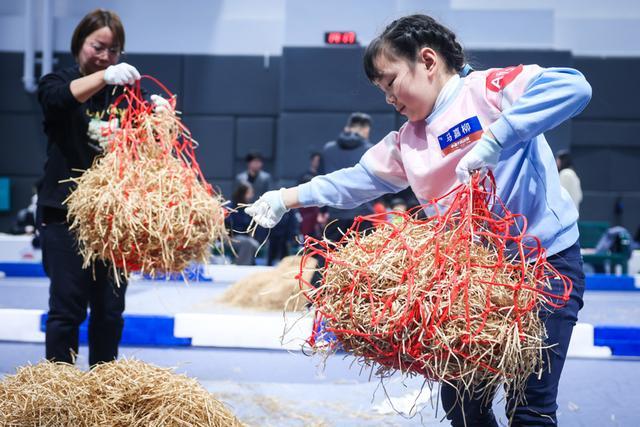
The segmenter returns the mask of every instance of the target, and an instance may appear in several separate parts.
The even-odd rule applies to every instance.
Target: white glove
[[[471,176],[474,172],[478,172],[482,175],[486,174],[488,169],[494,169],[497,165],[502,147],[496,139],[484,133],[481,138],[470,151],[463,156],[456,167],[456,176],[461,183],[468,184]]]
[[[89,122],[87,134],[92,140],[98,142],[103,151],[107,149],[109,144],[113,139],[114,134],[117,129],[119,129],[119,122],[117,118],[114,118],[109,121],[105,121],[94,118]]]
[[[165,110],[168,111],[172,110],[173,108],[172,102],[168,100],[159,95],[152,94],[150,97],[152,103],[154,108],[154,112],[160,112]]]
[[[254,221],[259,225],[266,228],[272,228],[281,220],[283,216],[289,209],[286,208],[281,194],[281,190],[269,191],[264,194],[253,204],[245,208],[245,212],[249,215],[253,217]]]
[[[105,71],[104,76],[104,80],[106,84],[113,85],[123,85],[127,84],[131,85],[141,78],[140,74],[136,68],[126,63],[121,63],[109,66]]]

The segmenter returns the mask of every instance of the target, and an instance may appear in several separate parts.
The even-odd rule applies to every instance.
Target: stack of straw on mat
[[[193,379],[173,373],[170,369],[156,367],[137,360],[120,360],[99,365],[86,373],[71,365],[54,363],[45,361],[33,366],[20,367],[15,375],[7,376],[0,384],[0,426],[107,426],[111,427],[148,426],[238,426],[242,425],[225,406],[204,389]]]
[[[105,154],[97,158],[92,167],[79,177],[70,179],[78,186],[66,200],[72,230],[76,233],[85,268],[96,260],[107,261],[126,275],[133,270],[153,276],[182,272],[192,262],[208,263],[212,245],[216,239],[226,239],[223,202],[204,178],[194,156],[194,142],[172,107],[157,108],[142,99],[139,85],[134,89],[128,88],[112,107],[112,119],[118,110],[114,107],[122,104],[126,107],[120,116],[120,129],[108,130],[110,142]]]
[[[526,235],[526,218],[510,213],[495,195],[491,180],[487,178],[481,185],[462,186],[425,207],[436,214],[425,220],[417,219],[417,215],[396,213],[402,220],[398,226],[381,214],[357,219],[338,244],[307,238],[303,260],[316,253],[326,259],[322,285],[316,289],[302,278],[301,284],[306,296],[316,309],[314,333],[307,342],[326,355],[341,347],[360,359],[363,364],[376,369],[376,374],[383,378],[396,372],[423,375],[428,381],[459,381],[471,393],[487,397],[499,384],[519,397],[529,375],[542,369],[545,329],[538,312],[546,307],[558,307],[568,300],[572,283],[546,262],[546,255],[537,238]],[[550,279],[560,277],[564,286],[559,296],[550,293]],[[370,221],[379,226],[372,232],[358,232],[361,221]],[[440,202],[446,202],[450,206],[443,214]]]
[[[264,310],[278,310],[297,311],[304,308],[306,301],[299,290],[297,275],[300,271],[302,258],[298,256],[289,256],[282,259],[276,268],[270,270],[258,272],[243,278],[227,289],[221,298],[221,302],[240,307]],[[317,262],[314,258],[307,258],[301,275],[305,280],[310,281]]]

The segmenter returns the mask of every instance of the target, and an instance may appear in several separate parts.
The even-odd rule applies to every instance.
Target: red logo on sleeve
[[[498,92],[503,89],[515,79],[523,70],[523,66],[522,64],[516,67],[509,67],[495,70],[489,73],[486,80],[486,85],[487,89],[494,92]]]

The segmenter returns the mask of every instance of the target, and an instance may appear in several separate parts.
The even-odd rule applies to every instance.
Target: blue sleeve
[[[358,163],[354,166],[336,171],[326,175],[316,176],[310,181],[298,186],[298,196],[301,206],[329,206],[337,208],[350,209],[388,193],[396,193],[406,188],[394,185],[377,177],[368,171],[362,164]]]
[[[498,141],[505,147],[524,141],[527,141],[553,128],[581,112],[587,105],[591,97],[591,87],[584,77],[579,71],[568,68],[548,68],[541,71],[529,84],[522,95],[513,101],[510,105],[505,107],[500,118],[490,125],[489,128]]]

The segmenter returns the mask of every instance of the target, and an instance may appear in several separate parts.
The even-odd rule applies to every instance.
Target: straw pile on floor
[[[97,159],[89,170],[71,180],[78,185],[66,201],[72,230],[77,237],[85,268],[97,260],[108,262],[126,275],[132,271],[139,271],[152,277],[181,272],[193,262],[208,263],[212,246],[216,240],[226,239],[223,200],[204,179],[193,154],[194,142],[171,107],[155,111],[145,103],[140,105],[130,92],[129,106],[121,119],[121,127],[110,136],[111,142],[105,154]]]
[[[508,220],[497,219],[491,228],[479,228],[484,220],[492,216],[486,207],[478,213],[475,206],[470,212],[471,200],[466,192],[466,197],[458,198],[448,213],[424,221],[403,213],[399,221],[389,221],[376,215],[361,218],[381,225],[372,232],[359,233],[351,229],[338,245],[319,241],[307,242],[307,252],[321,253],[327,259],[322,285],[315,290],[306,283],[307,295],[316,310],[315,332],[309,341],[317,351],[326,355],[341,347],[375,369],[378,376],[385,378],[398,370],[409,375],[419,374],[432,381],[456,382],[472,393],[489,397],[499,384],[520,397],[529,375],[542,369],[546,332],[538,313],[545,303],[552,303],[548,298],[549,279],[557,274],[544,260],[544,250],[540,249],[538,262],[531,264],[507,257],[504,243],[516,241],[525,247],[519,236],[508,236]],[[497,233],[501,230],[506,233],[502,241]],[[475,236],[469,231],[476,228]]]
[[[156,367],[137,360],[119,360],[97,366],[88,372],[84,372],[71,365],[53,363],[45,361],[33,366],[20,367],[15,375],[7,376],[0,384],[0,426],[107,426],[111,427],[148,426],[238,426],[242,425],[225,406],[204,389],[193,379],[173,373],[170,369]]]
[[[239,307],[263,310],[295,311],[302,310],[305,306],[306,301],[301,293],[296,276],[300,273],[300,265],[302,258],[298,256],[289,256],[282,259],[276,268],[266,271],[258,272],[243,278],[227,289],[221,298],[222,302]],[[317,262],[312,258],[307,258],[304,269],[302,274],[306,281],[310,280]]]

